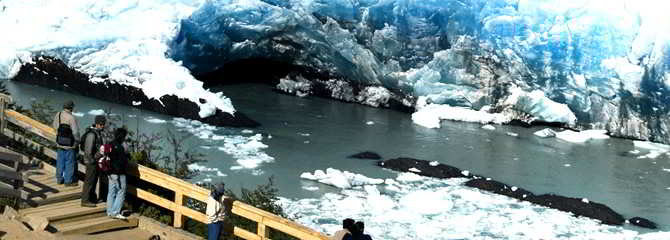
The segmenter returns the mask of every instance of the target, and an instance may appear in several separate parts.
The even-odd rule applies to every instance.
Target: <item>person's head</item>
[[[355,224],[356,227],[360,234],[361,232],[361,235],[364,231],[364,222],[360,221],[357,221]]]
[[[225,183],[222,182],[215,185],[211,192],[211,196],[215,199],[219,199],[224,195],[225,189]]]
[[[71,100],[67,100],[63,105],[63,109],[71,111],[74,109],[74,102]]]
[[[97,115],[95,118],[94,123],[95,128],[99,129],[103,129],[104,128],[106,123],[106,119],[105,116],[101,115]]]
[[[124,141],[125,141],[125,137],[127,136],[127,130],[124,128],[120,127],[120,128],[115,129],[114,134],[114,141],[121,143]]]
[[[354,220],[350,218],[345,218],[347,219],[344,219],[342,223],[343,223],[343,228],[346,229],[350,230],[350,231],[354,229],[355,220],[354,222]]]

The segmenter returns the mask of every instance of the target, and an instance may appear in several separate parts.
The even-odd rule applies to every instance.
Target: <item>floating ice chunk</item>
[[[105,113],[105,111],[101,109],[97,109],[95,110],[91,110],[87,113],[90,115],[104,115]]]
[[[514,193],[516,191],[519,189],[515,186],[512,186],[511,189]]]
[[[469,176],[470,174],[470,172],[466,170],[463,170],[461,173],[466,176]]]
[[[373,125],[376,123],[372,121],[367,121],[366,124],[369,125]]]
[[[629,153],[634,154],[638,154],[641,152],[638,150],[632,150],[630,151],[629,152]]]
[[[165,120],[159,119],[152,117],[148,117],[144,119],[146,121],[150,123],[158,124],[162,124],[168,122]]]
[[[667,152],[670,151],[670,145],[663,144],[650,142],[648,141],[639,141],[635,140],[637,141],[633,141],[636,148],[640,148],[650,150],[663,152]]]
[[[493,126],[489,124],[487,124],[483,126],[480,128],[487,130],[493,130],[497,129]]]
[[[506,132],[506,135],[514,137],[518,137],[518,133],[510,132]]]
[[[417,173],[421,173],[421,170],[418,169],[413,167],[413,168],[408,169],[408,171],[414,172]]]
[[[439,164],[440,163],[436,161],[432,161],[428,164],[431,166],[438,166]]]
[[[566,131],[557,132],[556,135],[557,138],[566,141],[574,143],[583,143],[592,139],[606,139],[610,137],[606,135],[607,131],[605,130],[589,130],[578,132],[573,131],[569,130],[564,130]]]
[[[135,106],[141,105],[143,103],[140,101],[132,101],[132,105]]]
[[[469,122],[476,122],[484,124],[491,123],[501,124],[509,122],[511,119],[502,114],[493,114],[461,107],[453,107],[448,105],[428,104],[412,114],[412,119],[414,123],[428,128],[440,128],[440,120],[449,120]]]
[[[571,167],[571,164],[564,164],[564,167]]]
[[[310,133],[298,133],[298,135],[305,137],[307,137],[311,135]]]
[[[662,170],[668,172],[670,172],[670,169],[663,168]]]
[[[324,172],[321,170],[317,170],[312,174],[308,172],[305,172],[300,175],[300,178],[317,181],[326,184],[331,185],[343,189],[347,189],[351,188],[355,186],[372,185],[381,184],[385,182],[383,179],[379,179],[369,178],[365,176],[359,174],[355,174],[347,171],[341,171],[333,168],[329,168]]]
[[[556,136],[556,132],[551,129],[547,128],[544,129],[539,131],[537,131],[533,134],[535,135],[543,138],[554,137]]]
[[[410,182],[421,181],[425,179],[425,177],[423,177],[414,173],[409,172],[405,172],[403,173],[399,173],[397,178],[395,179],[399,182],[405,182],[403,183]]]
[[[199,164],[197,163],[194,163],[187,165],[187,168],[191,171],[207,172],[211,172],[218,171],[218,169],[214,168],[210,168]]]
[[[243,134],[252,134],[255,132],[253,130],[245,129],[241,131]]]
[[[580,200],[584,203],[587,203],[587,205],[590,201],[586,198],[582,198],[582,200]]]
[[[320,189],[316,186],[303,186],[302,189],[309,191],[316,191]]]
[[[212,182],[212,178],[206,178],[201,181],[205,182]]]
[[[82,117],[86,114],[79,112],[73,112],[72,115],[74,115],[76,117]]]

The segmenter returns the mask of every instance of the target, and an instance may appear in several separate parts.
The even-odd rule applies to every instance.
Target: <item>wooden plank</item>
[[[257,227],[257,235],[260,236],[261,239],[265,239],[269,236],[268,233],[267,231],[266,233],[266,227],[262,220],[258,222]]]
[[[30,118],[17,112],[13,110],[6,110],[5,113],[8,121],[13,123],[27,130],[52,142],[55,142],[56,135],[56,131],[52,128],[48,126]]]
[[[206,216],[204,214],[184,206],[179,206],[175,203],[169,200],[135,187],[128,184],[128,193],[136,196],[139,198],[147,201],[162,207],[172,211],[179,211],[183,215],[200,222],[206,222]]]
[[[25,195],[22,191],[13,189],[0,188],[0,195],[3,196],[9,196],[18,198],[25,199]]]
[[[35,150],[41,153],[54,160],[58,159],[57,158],[57,151],[53,150],[50,148],[25,137],[8,129],[5,129],[5,134],[11,137],[15,140],[20,141],[24,141],[31,145],[36,146]],[[77,170],[81,173],[85,174],[86,166],[83,164],[77,162]],[[55,167],[49,164],[45,164],[43,168],[49,171],[55,173]]]
[[[259,236],[244,229],[238,227],[234,227],[234,235],[242,238],[248,240],[261,240],[263,239]]]
[[[15,180],[22,180],[23,178],[22,174],[19,173],[14,171],[9,171],[5,169],[0,165],[0,178],[3,178]]]
[[[21,162],[22,160],[22,156],[20,155],[19,154],[6,152],[3,150],[4,151],[0,151],[0,159],[3,160],[14,162]]]
[[[174,214],[173,222],[174,222],[173,226],[176,228],[182,228],[183,221],[183,217],[180,211],[183,206],[183,202],[184,196],[180,193],[182,192],[175,192],[175,204],[177,208],[175,209]]]
[[[63,226],[57,229],[59,233],[63,235],[80,234],[87,234],[105,231],[122,228],[134,227],[138,226],[139,219],[133,217],[123,220],[116,219],[105,216],[101,217],[85,221],[86,222],[77,222]]]

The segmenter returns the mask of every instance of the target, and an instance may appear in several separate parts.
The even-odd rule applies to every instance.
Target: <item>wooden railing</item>
[[[12,153],[3,148],[0,148],[0,179],[6,181],[10,182],[9,184],[5,182],[0,181],[0,196],[10,196],[15,197],[21,200],[26,200],[26,194],[22,190],[23,184],[27,179],[27,175],[25,175],[21,168],[22,156],[17,154]]]
[[[128,174],[136,177],[142,181],[149,182],[160,187],[174,192],[175,199],[167,199],[131,185],[127,185],[129,193],[141,199],[174,212],[174,218],[173,227],[182,228],[185,216],[202,223],[206,222],[206,215],[184,205],[186,197],[205,202],[210,194],[209,190],[147,167],[130,163]],[[234,227],[234,235],[246,239],[260,240],[268,238],[269,231],[268,227],[300,239],[328,239],[327,236],[301,225],[239,201],[233,201],[231,212],[257,223],[257,228],[255,233],[246,230],[238,227]],[[56,131],[52,128],[13,110],[5,110],[0,118],[14,124],[27,131],[55,144]],[[30,140],[25,136],[4,128],[4,134],[16,140],[27,142],[37,147],[40,152],[52,159],[56,159],[57,155],[56,151],[44,145]],[[84,172],[85,166],[79,164],[78,168],[80,172]]]

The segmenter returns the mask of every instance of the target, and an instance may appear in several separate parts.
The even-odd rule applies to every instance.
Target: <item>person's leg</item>
[[[109,183],[107,174],[98,170],[96,170],[98,174],[99,178],[99,182],[98,201],[102,202],[107,200],[106,196],[108,195]]]
[[[221,232],[222,225],[222,221],[217,221],[219,222],[216,222],[208,224],[208,240],[218,240]]]
[[[74,150],[72,149],[68,149],[64,151],[65,155],[65,165],[63,170],[64,172],[64,181],[66,184],[69,183],[77,183],[74,177],[74,171],[76,164],[76,162],[74,158]]]
[[[118,175],[113,174],[109,174],[108,177],[109,187],[109,191],[107,197],[107,208],[106,212],[108,216],[115,216],[116,212],[113,212],[114,208],[113,206],[114,200],[116,196],[116,192],[118,191]]]
[[[107,206],[111,206],[110,216],[115,216],[120,214],[123,204],[125,196],[125,186],[126,180],[125,175],[120,175],[112,174],[116,177],[109,178],[110,184],[110,192],[114,191],[114,196],[112,199],[108,198]],[[111,181],[114,181],[115,190],[111,189]]]
[[[57,154],[56,171],[56,175],[57,183],[62,184],[64,183],[63,172],[63,171],[65,164],[65,155],[64,150],[60,149],[58,149]]]
[[[83,188],[82,191],[82,195],[81,197],[82,203],[91,203],[96,200],[96,197],[94,197],[95,193],[94,189],[96,185],[97,179],[95,168],[96,166],[92,164],[86,164],[86,171]]]

